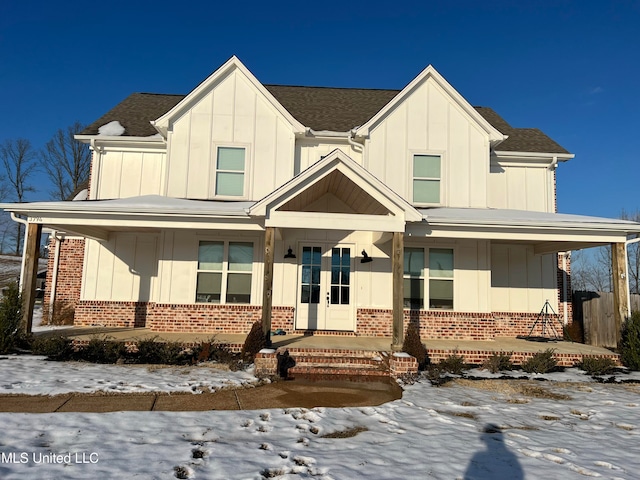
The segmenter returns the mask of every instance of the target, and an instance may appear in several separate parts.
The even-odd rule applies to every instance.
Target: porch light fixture
[[[294,258],[295,260],[296,256],[293,252],[291,247],[289,247],[286,254],[284,256],[285,259]]]
[[[372,257],[369,256],[364,249],[363,249],[361,253],[362,255],[362,259],[361,257],[360,263],[369,263],[373,261]]]

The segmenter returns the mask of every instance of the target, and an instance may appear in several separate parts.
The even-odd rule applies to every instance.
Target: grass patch
[[[321,435],[320,438],[350,438],[354,437],[360,433],[368,431],[368,428],[363,426],[355,426],[348,429],[339,431],[332,432],[325,434]]]
[[[546,421],[556,421],[561,419],[561,417],[549,415],[540,415],[540,418]]]

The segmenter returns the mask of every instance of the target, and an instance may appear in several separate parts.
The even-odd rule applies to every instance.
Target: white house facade
[[[407,324],[417,322],[423,338],[478,339],[527,334],[547,299],[561,321],[571,324],[569,264],[564,251],[602,244],[621,244],[640,232],[639,223],[556,213],[555,170],[574,156],[537,129],[515,129],[489,108],[473,107],[430,65],[400,91],[262,85],[235,56],[187,95],[133,94],[76,137],[94,151],[87,200],[1,205],[33,225],[33,236],[42,225],[54,229],[47,298],[53,312],[63,302],[75,308],[75,324],[146,328],[161,332],[247,333],[254,321],[262,321],[266,333],[275,330],[319,334],[392,337],[393,348],[399,348]]]

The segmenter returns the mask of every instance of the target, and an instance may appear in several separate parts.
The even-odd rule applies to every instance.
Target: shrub
[[[497,373],[501,371],[507,371],[513,369],[513,365],[511,361],[511,353],[507,354],[494,354],[489,357],[483,362],[482,367],[492,373]]]
[[[244,361],[253,362],[257,353],[265,347],[265,337],[263,331],[261,321],[256,321],[253,325],[243,345],[241,352],[241,357]]]
[[[621,335],[621,340],[619,346],[619,350],[621,361],[623,364],[631,370],[640,370],[640,312],[636,311],[625,321]]]
[[[103,364],[116,363],[120,358],[125,358],[127,354],[127,350],[124,343],[113,340],[109,337],[92,337],[87,345],[78,350],[78,357],[83,360],[94,363],[99,363]]]
[[[172,365],[186,363],[186,358],[183,345],[177,342],[166,342],[158,341],[158,337],[144,339],[137,341],[137,352],[134,356],[136,362],[146,364],[168,364]]]
[[[191,349],[191,363],[195,363],[211,361],[223,363],[229,366],[230,370],[236,371],[243,367],[243,362],[240,355],[231,351],[228,346],[228,345],[216,342],[214,337],[213,337],[206,341],[200,342]]]
[[[590,375],[605,375],[613,372],[616,368],[616,364],[611,358],[607,357],[584,357],[582,362],[576,366],[580,368]]]
[[[56,336],[50,337],[35,337],[31,344],[31,350],[33,354],[47,356],[49,360],[63,361],[70,360],[75,357],[75,350],[73,346],[73,342],[70,338],[60,335]]]
[[[0,300],[0,353],[6,353],[14,349],[20,338],[24,336],[22,330],[22,308],[23,304],[17,283],[12,281],[7,287],[4,295]]]
[[[427,349],[421,341],[419,334],[419,327],[414,323],[410,323],[407,329],[402,348],[402,351],[416,358],[419,370],[424,370],[429,363],[429,359]]]
[[[522,370],[528,373],[548,373],[557,370],[557,362],[553,355],[555,350],[550,348],[541,352],[537,352],[534,356],[522,363]]]
[[[444,372],[453,374],[458,375],[462,374],[465,369],[467,369],[464,361],[464,357],[455,353],[443,359],[438,363],[440,370]]]

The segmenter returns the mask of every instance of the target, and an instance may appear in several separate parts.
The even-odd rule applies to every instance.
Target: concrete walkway
[[[393,381],[355,382],[333,379],[329,381],[314,381],[302,379],[295,379],[288,381],[280,381],[252,388],[226,389],[211,393],[192,394],[188,393],[160,393],[126,394],[96,393],[92,394],[74,393],[51,396],[27,395],[0,395],[0,412],[44,413],[57,412],[94,412],[99,413],[119,411],[199,411],[222,410],[253,410],[279,408],[293,408],[375,406],[401,398],[403,390]]]

